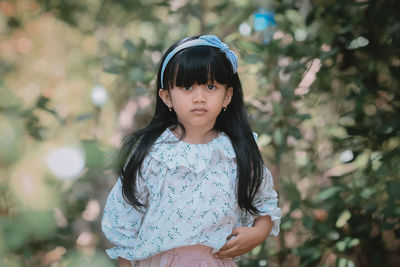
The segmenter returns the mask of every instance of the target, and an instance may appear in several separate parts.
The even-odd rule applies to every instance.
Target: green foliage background
[[[400,2],[395,0],[298,0],[250,1],[124,0],[90,1],[62,0],[0,1],[0,266],[115,266],[103,252],[109,245],[102,234],[99,225],[106,196],[115,179],[112,173],[112,160],[122,135],[147,123],[152,113],[155,72],[162,52],[174,42],[185,36],[210,33],[220,35],[240,57],[239,70],[253,127],[260,136],[258,142],[267,165],[273,172],[283,214],[280,237],[273,238],[244,256],[239,266],[395,266],[400,260],[400,174],[400,93],[399,89],[400,65]],[[85,167],[75,179],[60,179],[48,168],[49,153],[65,147],[77,147],[83,152]],[[277,28],[270,44],[262,44],[259,33],[253,31],[249,36],[242,36],[237,29],[243,23],[253,24],[252,14],[261,7],[274,8]],[[92,104],[90,93],[95,84],[104,86],[109,94],[108,103],[98,108]]]

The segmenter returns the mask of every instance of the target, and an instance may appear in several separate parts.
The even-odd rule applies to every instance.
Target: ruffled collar
[[[219,132],[217,137],[213,138],[210,142],[203,144],[191,144],[178,139],[168,127],[156,141],[151,150],[149,155],[155,159],[166,164],[168,168],[172,169],[178,167],[187,167],[192,171],[197,173],[207,168],[213,160],[214,161],[222,159],[232,159],[236,157],[233,147],[229,138],[225,133]]]

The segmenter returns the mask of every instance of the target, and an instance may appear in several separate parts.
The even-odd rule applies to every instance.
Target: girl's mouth
[[[190,111],[196,114],[203,114],[207,112],[208,111],[204,108],[197,108],[193,109]]]

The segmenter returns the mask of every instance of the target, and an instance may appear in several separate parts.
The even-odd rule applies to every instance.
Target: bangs
[[[196,83],[199,84],[205,84],[209,82],[216,82],[231,87],[231,84],[233,72],[230,61],[226,58],[225,53],[216,48],[204,46],[198,46],[185,49],[175,55],[171,62],[168,78],[167,84],[169,84],[169,88],[176,86],[181,87],[186,86],[190,86]]]

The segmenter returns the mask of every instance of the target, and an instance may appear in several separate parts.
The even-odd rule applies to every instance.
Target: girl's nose
[[[205,93],[206,93],[203,87],[198,85],[197,85],[193,87],[194,91],[193,102],[195,104],[204,103],[206,102],[206,98]]]

